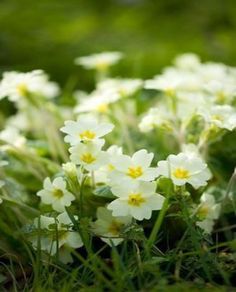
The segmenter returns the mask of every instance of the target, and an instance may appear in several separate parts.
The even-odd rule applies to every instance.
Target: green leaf
[[[108,186],[99,186],[101,187],[97,187],[93,193],[96,196],[102,197],[110,199],[114,199],[115,197],[111,191],[111,188]]]

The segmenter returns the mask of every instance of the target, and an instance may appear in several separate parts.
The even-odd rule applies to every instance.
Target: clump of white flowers
[[[46,255],[50,255],[66,263],[72,261],[77,249],[83,247],[85,252],[89,252],[94,241],[93,237],[97,237],[107,244],[106,249],[132,240],[136,249],[147,244],[149,249],[157,242],[165,237],[166,228],[169,236],[168,225],[159,233],[163,222],[179,216],[181,220],[193,220],[192,228],[204,238],[204,233],[210,234],[223,209],[222,201],[215,198],[216,188],[225,188],[214,162],[218,157],[210,152],[210,145],[220,142],[225,133],[233,132],[236,127],[236,88],[235,84],[236,70],[226,65],[215,63],[202,63],[198,56],[190,53],[177,57],[172,66],[165,68],[162,73],[148,80],[108,77],[108,69],[119,61],[123,56],[120,52],[107,52],[78,58],[74,62],[86,69],[94,69],[99,78],[90,93],[77,90],[74,94],[76,105],[70,108],[59,105],[55,106],[53,98],[59,94],[59,87],[40,69],[28,73],[10,72],[4,73],[0,85],[0,100],[5,97],[16,103],[17,113],[6,120],[0,132],[0,147],[14,171],[9,171],[9,185],[17,186],[8,189],[8,183],[4,185],[5,173],[0,168],[0,179],[1,197],[12,204],[17,204],[35,211],[36,217],[29,237],[35,249],[40,248]],[[227,190],[229,198],[232,191],[232,181]],[[7,165],[4,159],[0,158],[0,167]],[[36,200],[32,200],[33,192],[37,195]],[[26,176],[19,177],[25,170]],[[174,223],[178,229],[178,219]],[[190,236],[187,231],[183,236]],[[40,182],[42,189],[37,188]]]
[[[24,98],[31,94],[32,94],[48,98],[53,98],[59,94],[59,88],[57,84],[48,80],[48,76],[41,70],[33,70],[35,71],[25,73],[19,72],[6,72],[3,74],[3,78],[0,84],[0,99],[6,97],[10,100],[14,102],[18,102],[22,98]]]
[[[188,138],[188,128],[195,125],[196,119],[200,118],[204,119],[201,125],[201,132],[196,132],[194,137],[199,139],[199,146],[201,147],[206,143],[219,137],[224,129],[231,131],[235,129],[236,125],[236,119],[235,100],[236,96],[235,73],[234,69],[223,64],[213,63],[202,63],[197,55],[191,53],[182,55],[176,58],[174,65],[163,70],[162,74],[156,75],[153,79],[147,80],[144,84],[144,88],[149,89],[156,90],[161,99],[145,114],[142,117],[139,127],[142,132],[148,132],[154,129],[164,129],[170,131],[176,140],[180,143],[189,143]]]

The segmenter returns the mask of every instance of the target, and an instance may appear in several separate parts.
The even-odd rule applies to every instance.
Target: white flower
[[[222,103],[231,102],[234,97],[235,97],[236,93],[236,86],[234,82],[228,82],[226,79],[225,81],[219,80],[211,80],[205,87],[206,91],[213,97],[213,100],[219,103]]]
[[[214,221],[219,218],[220,212],[221,207],[220,204],[216,204],[216,202],[214,196],[206,193],[204,193],[201,197],[200,201],[201,201],[196,211],[196,216],[201,220],[196,223],[197,227],[198,226],[202,229],[203,229],[205,233],[211,233],[212,230],[214,225]]]
[[[194,73],[195,72],[183,71],[172,67],[165,70],[164,70],[163,74],[155,76],[153,80],[147,80],[145,84],[145,88],[149,89],[153,89],[157,90],[162,91],[167,95],[170,96],[174,96],[178,92],[195,92],[202,88],[202,82],[199,76]]]
[[[41,201],[45,204],[53,205],[52,206],[53,209],[59,212],[63,212],[65,209],[65,207],[67,207],[71,205],[71,201],[75,200],[75,198],[73,194],[66,190],[66,181],[61,177],[57,177],[51,182],[50,178],[46,178],[43,183],[44,189],[43,189],[38,192],[37,191],[37,196],[41,197]]]
[[[76,121],[67,121],[65,122],[65,126],[60,129],[63,132],[67,134],[65,137],[65,142],[70,143],[72,146],[77,144],[81,142],[82,141],[93,141],[98,140],[98,139],[112,131],[114,125],[113,125],[109,123],[98,123],[98,121],[94,118],[90,116],[84,116],[77,119],[79,120]]]
[[[89,56],[80,57],[75,59],[75,64],[80,65],[87,69],[95,69],[99,71],[105,71],[111,66],[117,63],[123,56],[123,54],[119,52],[102,52],[104,53],[94,54],[93,54]]]
[[[179,84],[180,86],[182,80],[180,75],[172,76],[174,74],[170,74],[171,76],[172,77],[166,76],[167,74],[164,75],[156,76],[155,75],[154,79],[148,80],[145,82],[145,86],[143,86],[147,89],[152,89],[159,90],[165,92],[165,94],[170,95],[174,95],[179,87]]]
[[[59,250],[59,259],[65,263],[72,262],[72,258],[70,254],[70,250],[78,248],[84,245],[79,234],[72,229],[72,224],[71,220],[66,212],[63,212],[55,218],[44,216],[42,215],[34,220],[34,224],[37,229],[40,225],[40,230],[48,230],[46,235],[41,235],[40,240],[41,249],[47,252],[52,255],[55,255],[57,251],[57,246]],[[38,238],[34,236],[31,240],[34,248],[37,248]]]
[[[201,157],[198,147],[194,144],[183,144],[182,147],[182,152],[188,155],[188,157],[199,157],[199,158]]]
[[[193,70],[197,68],[201,64],[199,56],[193,53],[186,53],[181,55],[180,55],[175,58],[174,64],[179,68],[185,70]]]
[[[157,177],[157,168],[151,168],[150,165],[154,156],[153,153],[148,153],[144,148],[134,153],[132,157],[125,155],[121,155],[114,157],[113,161],[113,165],[115,170],[111,172],[110,177],[111,184],[118,184],[122,183],[126,184],[131,183],[138,180],[145,181],[151,181]]]
[[[12,145],[16,147],[22,147],[26,142],[26,138],[21,135],[19,129],[16,128],[11,126],[9,126],[4,129],[4,130],[0,132],[0,140],[1,140],[8,144]]]
[[[101,92],[106,91],[112,93],[112,92],[116,94],[120,97],[125,97],[133,95],[136,92],[142,87],[143,83],[144,82],[140,79],[122,79],[116,78],[118,79],[106,79],[98,83],[97,88],[98,88],[98,92]]]
[[[11,127],[16,128],[20,130],[27,131],[32,127],[32,120],[30,121],[31,123],[31,125],[29,125],[29,120],[26,113],[22,110],[20,111],[14,115],[9,117],[7,120],[7,125]]]
[[[164,201],[164,197],[156,193],[155,194],[156,186],[156,182],[136,182],[138,183],[127,185],[119,185],[112,187],[112,193],[119,198],[110,203],[107,208],[112,211],[113,216],[125,216],[130,215],[137,220],[150,219],[153,210],[160,210],[162,207]]]
[[[159,175],[166,177],[171,179],[175,185],[180,186],[184,185],[187,183],[191,184],[196,189],[207,184],[207,181],[211,178],[211,174],[208,168],[207,169],[207,164],[203,162],[203,160],[195,155],[189,155],[185,153],[180,153],[177,155],[169,155],[166,161],[159,161],[157,169]]]
[[[117,146],[118,145],[112,145],[106,150],[107,158],[107,164],[101,167],[96,171],[94,173],[95,179],[97,183],[108,183],[109,181],[109,176],[111,172],[115,170],[115,167],[112,161],[121,155],[122,155],[122,148]]]
[[[97,235],[101,236],[101,240],[108,244],[108,245],[112,246],[112,244],[116,246],[116,245],[120,244],[123,240],[123,239],[120,235],[122,231],[123,228],[132,222],[132,217],[128,216],[117,217],[113,217],[111,211],[104,207],[99,207],[97,210],[97,219],[92,225],[93,230]]]
[[[62,168],[65,174],[72,178],[77,177],[77,175],[78,171],[76,166],[75,164],[71,162],[66,162],[68,163],[62,164]]]
[[[52,98],[59,94],[59,88],[57,84],[53,82],[48,81],[48,76],[41,70],[33,70],[35,71],[25,73],[15,72],[6,72],[3,74],[3,78],[0,84],[0,99],[4,97],[8,97],[13,102],[17,101],[23,97],[25,97],[29,94],[33,94],[40,95],[47,98]]]
[[[112,92],[108,90],[103,90],[105,91],[94,91],[91,95],[86,97],[87,98],[82,99],[81,103],[75,107],[75,113],[88,112],[94,111],[97,112],[101,113],[105,113],[108,111],[109,107],[110,104],[115,102],[120,98],[118,94],[116,92]]]
[[[202,108],[206,108],[212,106],[212,104],[209,99],[206,98],[206,95],[200,92],[178,92],[177,97],[178,99],[176,111],[176,114],[178,118],[181,122],[185,122],[191,120],[191,117],[192,118],[198,114],[198,113]]]
[[[165,107],[161,106],[162,107],[152,108],[150,109],[147,114],[144,115],[140,123],[139,124],[139,128],[141,132],[148,132],[158,127],[163,129],[171,131],[173,128],[172,122],[173,118],[173,116]]]
[[[91,143],[93,142],[81,143],[76,145],[68,149],[71,154],[70,157],[71,161],[77,165],[82,165],[85,169],[89,171],[93,171],[99,169],[99,168],[107,163],[107,156],[106,152],[100,150],[103,145],[105,140],[96,140],[98,141]]]
[[[232,131],[236,126],[236,113],[235,109],[231,106],[227,105],[217,105],[199,110],[199,115],[203,116],[204,120],[211,125],[213,125],[219,128],[226,129],[230,131]]]
[[[228,75],[227,73],[228,69],[226,65],[219,63],[208,62],[208,63],[203,64],[200,66],[198,68],[197,72],[196,72],[201,79],[203,84],[205,84],[211,81],[212,80],[218,80],[221,82],[226,80],[227,78],[228,80]]]

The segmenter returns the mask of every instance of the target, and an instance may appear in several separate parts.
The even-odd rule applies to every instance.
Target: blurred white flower
[[[27,97],[28,94],[40,95],[40,96],[48,98],[53,98],[59,94],[59,88],[57,84],[48,80],[48,76],[41,70],[33,70],[35,71],[25,73],[17,72],[6,72],[3,74],[3,78],[0,84],[0,99],[4,97],[8,97],[10,101],[16,102],[23,97]]]
[[[186,70],[193,70],[197,68],[201,63],[199,56],[193,53],[185,53],[176,57],[174,61],[175,66],[181,69]]]
[[[202,229],[203,229],[205,233],[211,233],[214,225],[214,221],[219,218],[221,208],[220,204],[217,204],[215,200],[214,196],[206,193],[203,193],[200,200],[200,204],[197,209],[195,213],[199,220],[196,224],[198,226]]]
[[[109,78],[111,79],[106,79],[98,83],[97,88],[98,92],[101,92],[106,91],[111,93],[116,94],[120,97],[126,97],[131,96],[138,91],[142,87],[143,83],[144,82],[140,79],[123,79],[119,78],[115,79],[116,78]]]
[[[40,243],[41,249],[47,252],[52,255],[55,255],[57,251],[57,246],[59,253],[59,259],[65,263],[72,262],[72,258],[70,254],[71,249],[79,248],[83,246],[83,243],[79,234],[72,229],[72,224],[71,220],[66,212],[63,212],[55,218],[44,216],[42,215],[34,220],[34,224],[37,229],[40,225],[40,229],[46,231],[47,235],[41,235],[40,239]],[[31,240],[34,248],[37,248],[38,239],[35,235]]]
[[[198,75],[192,72],[187,72],[174,68],[170,67],[166,69],[165,69],[163,73],[159,75],[154,76],[154,78],[145,82],[145,86],[143,86],[147,89],[153,89],[157,90],[162,91],[167,95],[170,96],[174,96],[179,92],[195,92],[202,88],[202,84],[201,80]]]
[[[134,184],[126,185],[122,184],[114,186],[111,188],[113,194],[118,197],[118,198],[110,203],[107,208],[112,211],[113,216],[125,216],[130,215],[137,220],[150,219],[153,210],[160,210],[162,207],[164,201],[164,197],[160,195],[155,192],[156,188],[156,182],[141,182],[141,181]]]
[[[46,178],[44,181],[43,186],[44,188],[38,192],[37,191],[37,196],[41,197],[41,201],[45,204],[47,204],[51,205],[53,209],[59,212],[61,212],[65,211],[65,207],[66,207],[70,206],[72,201],[76,199],[75,198],[73,194],[69,192],[66,188],[66,181],[61,177],[57,177],[51,182],[50,178]]]
[[[177,96],[178,100],[176,108],[176,114],[179,120],[183,122],[190,119],[194,116],[203,108],[212,106],[211,100],[207,99],[207,98],[205,94],[200,92],[178,92]]]
[[[171,95],[169,96],[175,95],[177,90],[178,90],[179,86],[181,83],[181,76],[176,74],[177,75],[173,76],[173,73],[170,79],[169,76],[166,76],[167,74],[163,75],[158,75],[153,78],[155,79],[147,80],[145,83],[144,88],[149,89],[153,89],[157,90],[162,91],[167,95]]]
[[[98,123],[97,119],[93,117],[89,116],[82,116],[84,117],[79,117],[77,121],[67,121],[65,122],[65,126],[60,129],[62,132],[67,134],[65,137],[65,142],[70,143],[72,146],[77,144],[81,142],[82,141],[86,142],[87,141],[96,141],[96,140],[112,131],[114,125],[109,123]]]
[[[144,115],[140,123],[139,124],[139,128],[141,132],[148,132],[154,129],[155,128],[160,128],[168,131],[172,131],[173,127],[173,115],[168,111],[166,107],[162,106],[161,106],[154,108],[150,108],[148,112]]]
[[[94,111],[100,113],[104,113],[108,112],[110,104],[116,102],[120,98],[118,94],[109,90],[99,90],[101,91],[95,90],[91,95],[87,96],[81,100],[78,99],[79,103],[74,109],[75,113],[89,112]]]
[[[150,181],[154,180],[157,176],[157,169],[150,167],[153,157],[153,153],[148,153],[146,149],[142,149],[134,153],[132,157],[125,155],[119,155],[113,158],[113,165],[115,169],[111,173],[109,177],[111,185],[118,184],[122,184],[120,183],[128,184],[138,180],[143,181]]]
[[[228,103],[232,101],[232,100],[236,95],[236,88],[235,81],[233,82],[227,82],[227,80],[211,80],[210,82],[205,85],[205,89],[210,95],[213,99],[213,101],[215,101],[218,103]]]
[[[229,76],[228,73],[228,68],[225,64],[209,62],[207,63],[200,65],[196,73],[201,78],[203,86],[204,85],[212,80],[218,80],[221,82],[225,81]]]
[[[92,223],[92,228],[95,234],[96,234],[102,238],[100,239],[109,245],[112,246],[112,244],[116,246],[116,245],[120,244],[123,240],[122,236],[121,238],[121,233],[124,228],[132,222],[132,217],[130,216],[115,217],[113,216],[111,211],[104,207],[99,207],[97,210],[97,219],[96,221]]]
[[[66,162],[68,163],[62,164],[62,168],[65,174],[71,178],[77,177],[77,172],[78,174],[77,168],[75,164],[71,162]]]
[[[16,128],[11,126],[9,126],[0,132],[0,140],[1,140],[7,144],[12,145],[16,147],[22,147],[26,142],[26,138],[21,135],[19,129]]]
[[[188,157],[198,157],[200,158],[201,156],[198,148],[197,145],[193,144],[183,144],[182,147],[182,152],[188,155]]]
[[[7,125],[13,128],[16,128],[23,131],[27,131],[32,127],[32,123],[35,124],[35,120],[29,122],[29,118],[27,117],[27,113],[21,110],[22,111],[20,111],[14,115],[9,117],[7,120]],[[34,116],[35,118],[35,115]]]
[[[123,56],[123,54],[119,52],[101,52],[103,53],[94,54],[87,56],[75,58],[75,64],[83,66],[86,69],[95,69],[99,71],[105,71],[111,66],[119,62],[119,61]]]
[[[122,155],[122,147],[118,147],[117,145],[112,145],[106,150],[107,158],[107,164],[101,167],[97,170],[94,173],[95,179],[97,183],[108,183],[109,181],[109,176],[111,172],[115,170],[115,167],[112,161],[121,155]]]
[[[209,125],[213,125],[219,128],[226,129],[230,131],[232,131],[236,126],[236,111],[232,106],[228,105],[213,105],[213,106],[205,108],[199,110],[199,113]]]
[[[158,164],[157,171],[160,176],[163,176],[171,179],[175,185],[180,186],[184,185],[187,183],[191,184],[196,189],[202,186],[207,185],[207,181],[211,178],[211,174],[208,168],[206,163],[199,157],[195,155],[190,155],[186,153],[180,153],[177,155],[169,155],[167,160],[159,161]]]

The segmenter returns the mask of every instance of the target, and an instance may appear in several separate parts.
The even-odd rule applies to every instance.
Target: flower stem
[[[149,251],[155,241],[161,226],[164,219],[164,217],[168,208],[169,199],[167,197],[164,202],[163,206],[155,223],[151,233],[148,239],[147,244],[148,249]]]

